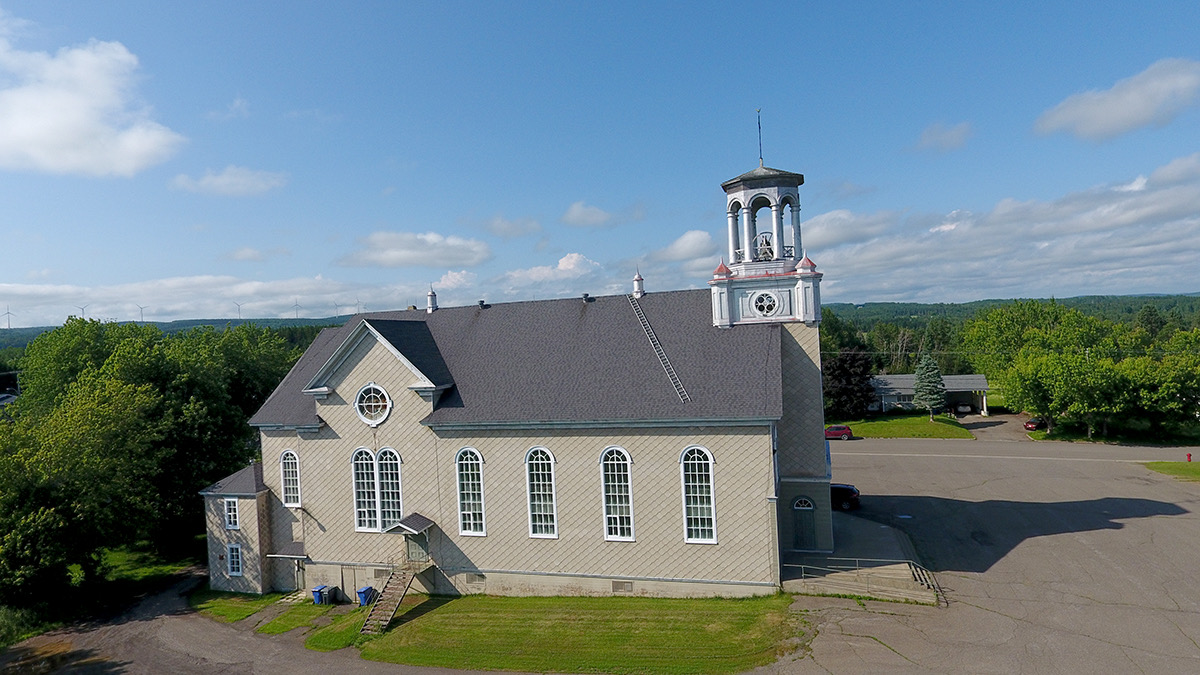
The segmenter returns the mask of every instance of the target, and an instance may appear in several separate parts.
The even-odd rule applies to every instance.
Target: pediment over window
[[[430,332],[424,321],[400,320],[363,319],[360,323],[337,348],[326,362],[309,381],[302,391],[321,400],[333,391],[328,383],[345,364],[350,355],[366,340],[375,340],[389,351],[412,375],[412,382],[405,386],[432,404],[441,393],[453,387],[454,381]]]

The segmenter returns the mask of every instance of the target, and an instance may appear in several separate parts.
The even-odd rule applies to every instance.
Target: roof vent
[[[589,294],[587,293],[583,293],[582,295],[582,299],[585,303],[590,301],[589,300]]]
[[[485,301],[481,299],[481,300],[478,301],[478,305],[480,308],[484,308],[485,306]]]

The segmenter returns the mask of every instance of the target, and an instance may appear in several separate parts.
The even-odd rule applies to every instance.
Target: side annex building
[[[415,587],[438,594],[732,596],[774,593],[781,585],[781,562],[787,552],[833,550],[828,446],[824,438],[819,342],[821,275],[801,249],[798,190],[804,176],[761,166],[723,184],[728,204],[728,252],[705,289],[646,293],[639,273],[630,294],[440,308],[431,289],[425,309],[366,313],[321,333],[249,423],[259,429],[264,459],[204,489],[212,589],[258,593],[330,586],[347,598],[364,585],[380,588],[395,569],[409,569]]]

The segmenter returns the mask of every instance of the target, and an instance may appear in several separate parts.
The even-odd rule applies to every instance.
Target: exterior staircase
[[[373,603],[359,634],[368,635],[377,635],[382,633],[391,621],[411,585],[413,575],[411,571],[397,568],[392,571],[381,592]]]

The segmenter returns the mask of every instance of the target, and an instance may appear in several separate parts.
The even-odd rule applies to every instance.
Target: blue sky
[[[193,3],[0,0],[0,309],[0,327],[60,324],[69,314],[114,320],[305,316],[422,306],[431,283],[443,305],[627,292],[638,268],[649,291],[704,287],[723,252],[725,201],[719,183],[758,166],[756,109],[761,107],[765,164],[807,176],[802,190],[804,246],[824,276],[825,302],[921,301],[1200,291],[1200,4],[1194,3],[620,3]]]

